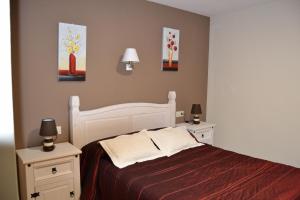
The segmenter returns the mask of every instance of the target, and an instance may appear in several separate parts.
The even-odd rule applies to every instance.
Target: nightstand
[[[19,175],[20,195],[22,200],[29,200],[33,199],[46,200],[51,200],[80,199],[80,177],[79,156],[82,152],[71,144],[66,142],[67,143],[61,143],[55,144],[55,149],[49,152],[45,152],[42,150],[42,146],[30,148],[20,149],[16,151],[18,156],[18,169]]]
[[[215,124],[213,124],[205,122],[200,122],[200,124],[196,124],[184,123],[176,124],[177,128],[179,126],[185,126],[189,132],[195,136],[195,137],[199,142],[208,144],[213,145],[214,130]]]

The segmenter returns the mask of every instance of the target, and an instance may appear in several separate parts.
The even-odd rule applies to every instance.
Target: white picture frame
[[[180,31],[176,29],[165,27],[163,27],[162,44],[162,65],[161,67],[162,71],[178,71],[179,57],[179,41]]]
[[[58,77],[59,81],[85,81],[86,75],[86,30],[87,30],[86,26],[64,23],[59,23],[59,27],[58,50]]]

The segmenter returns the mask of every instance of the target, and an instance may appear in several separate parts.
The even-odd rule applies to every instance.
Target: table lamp
[[[200,122],[199,115],[202,114],[201,105],[199,104],[193,104],[192,106],[191,113],[193,116],[193,124],[200,124]]]
[[[40,130],[40,136],[44,137],[43,146],[43,150],[47,152],[50,151],[54,150],[55,147],[54,142],[54,138],[56,138],[57,134],[57,129],[56,124],[54,119],[50,118],[44,118],[46,119],[42,119]]]

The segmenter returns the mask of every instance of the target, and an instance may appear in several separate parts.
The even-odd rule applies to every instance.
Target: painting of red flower
[[[162,56],[162,70],[165,71],[178,71],[179,48],[179,30],[175,29],[169,28],[164,27],[163,29]]]

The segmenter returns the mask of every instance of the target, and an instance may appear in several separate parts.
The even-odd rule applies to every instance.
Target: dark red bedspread
[[[170,157],[165,157],[154,160],[136,164],[122,169],[115,167],[109,159],[98,143],[94,142],[84,147],[81,162],[82,195],[80,199],[121,200],[183,200],[216,199],[236,200],[245,199],[262,199],[266,200],[281,199],[300,199],[300,169],[288,166],[246,156],[207,145],[183,151]]]

